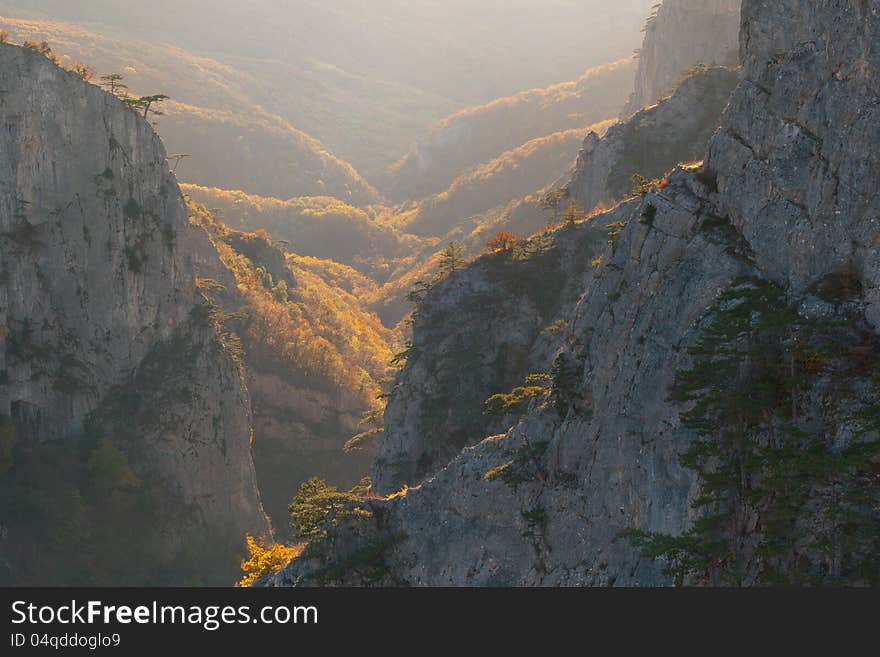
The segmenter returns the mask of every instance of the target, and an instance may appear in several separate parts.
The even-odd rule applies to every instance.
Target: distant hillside
[[[166,114],[159,121],[157,130],[172,152],[193,154],[180,163],[177,172],[182,180],[198,184],[223,188],[240,188],[257,195],[283,197],[310,195],[331,195],[353,204],[366,205],[379,202],[380,196],[349,164],[338,159],[318,142],[278,117],[255,112],[249,115],[202,108],[170,102]]]
[[[542,189],[558,178],[575,160],[586,135],[592,131],[602,135],[615,121],[609,120],[589,127],[569,130],[531,140],[518,148],[504,153],[487,164],[458,177],[446,191],[422,202],[417,213],[405,224],[404,229],[417,235],[443,236],[455,227],[469,225],[468,219],[498,206],[505,206],[513,200]]]
[[[282,200],[251,195],[240,192],[183,184],[180,188],[195,201],[221,213],[224,223],[231,228],[247,231],[266,230],[277,240],[287,241],[289,250],[303,256],[309,256],[336,261],[380,279],[393,261],[411,250],[412,237],[400,237],[390,228],[377,224],[365,211],[329,197],[304,197]]]
[[[576,77],[585,68],[628,55],[640,42],[639,31],[654,0],[619,0],[612,5],[605,0],[479,0],[298,0],[289,3],[278,0],[152,0],[149,4],[135,0],[90,0],[84,3],[67,0],[0,0],[0,6],[40,12],[43,16],[123,28],[140,37],[174,44],[199,52],[293,63],[305,67],[307,61],[331,66],[357,76],[394,82],[458,101],[459,105],[482,103],[526,89]]]
[[[284,117],[300,129],[319,139],[341,158],[353,164],[363,176],[370,180],[379,175],[432,123],[458,106],[455,101],[411,86],[354,73],[318,61],[286,62],[242,56],[222,55],[224,63],[257,81],[255,97],[261,105]]]
[[[392,166],[385,179],[377,184],[393,199],[422,198],[441,192],[462,172],[491,161],[500,155],[533,139],[561,131],[579,128],[616,116],[632,92],[636,67],[635,58],[629,58],[591,69],[576,80],[544,88],[530,90],[483,105],[462,110],[438,123],[427,138],[417,144],[408,155]]]
[[[390,362],[400,340],[394,332],[384,328],[377,317],[363,308],[362,299],[374,292],[376,285],[350,268],[332,262],[284,253],[265,232],[235,232],[220,223],[205,206],[189,201],[190,222],[206,230],[225,267],[196,282],[218,311],[239,349],[253,406],[253,454],[262,501],[279,537],[287,534],[287,506],[293,493],[308,477],[317,475],[350,487],[363,476],[371,458],[369,452],[344,454],[344,442],[362,430],[360,423],[365,413],[382,409],[383,402],[377,399],[383,381],[394,372]]]
[[[111,36],[78,25],[53,21],[20,20],[0,16],[0,29],[5,29],[16,43],[28,39],[48,41],[54,52],[67,62],[81,61],[93,66],[97,75],[119,71],[132,94],[165,93],[173,99],[157,126],[170,153],[189,152],[194,156],[181,164],[177,172],[180,179],[204,185],[244,189],[252,193],[285,197],[300,195],[331,194],[354,204],[375,203],[380,197],[351,165],[335,156],[325,145],[299,129],[298,117],[320,116],[322,125],[336,125],[347,134],[355,111],[371,116],[370,111],[354,103],[351,91],[342,92],[322,77],[300,71],[300,78],[291,71],[222,63],[170,45],[153,43],[123,36]],[[416,126],[402,120],[402,134],[394,139],[399,148],[432,119],[420,114],[417,94],[396,90],[390,106],[406,109]],[[396,111],[377,118],[391,125],[401,125]],[[304,104],[304,98],[320,99],[321,109]],[[395,102],[400,95],[415,98],[409,105]],[[288,87],[277,86],[276,79],[297,80]],[[364,149],[381,150],[378,143],[366,142]],[[374,101],[377,108],[389,99],[381,95]]]
[[[202,84],[218,87],[230,95],[240,95],[318,139],[371,181],[401,156],[436,121],[460,108],[576,77],[585,68],[628,55],[640,41],[639,29],[653,0],[621,0],[611,10],[604,0],[541,0],[538,24],[532,0],[391,0],[299,0],[290,3],[277,0],[155,0],[145,3],[134,0],[0,0],[0,16],[32,19],[56,24],[65,20],[90,34],[79,45],[127,55],[124,64],[168,79],[153,85],[187,104],[230,109],[201,98]],[[186,95],[174,90],[176,77],[186,82]],[[106,38],[120,41],[107,50]],[[216,64],[226,68],[218,78]],[[177,58],[164,56],[171,48]]]

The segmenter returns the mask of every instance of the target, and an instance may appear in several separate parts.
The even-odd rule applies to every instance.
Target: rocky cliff
[[[880,177],[878,103],[880,4],[874,0],[744,0],[741,37],[746,69],[701,169],[671,172],[668,184],[554,238],[558,248],[599,225],[607,230],[610,244],[600,259],[588,251],[560,265],[573,289],[556,310],[558,332],[553,340],[537,339],[523,359],[547,374],[504,401],[514,416],[511,428],[457,452],[462,404],[474,406],[490,386],[460,365],[460,386],[447,388],[435,384],[457,346],[453,332],[483,332],[484,353],[515,339],[520,353],[536,320],[524,302],[486,304],[484,314],[463,311],[461,290],[480,289],[485,298],[510,295],[502,285],[488,283],[484,259],[434,291],[424,303],[413,341],[423,351],[410,359],[388,406],[385,453],[418,457],[429,434],[455,456],[444,468],[438,456],[427,468],[388,475],[381,460],[375,472],[382,493],[405,480],[412,487],[388,498],[364,500],[371,517],[339,530],[334,541],[316,546],[269,581],[276,585],[324,582],[445,585],[873,584],[880,582],[880,428],[873,376],[880,354],[877,332],[877,224],[880,202],[874,181]],[[445,306],[462,321],[432,336],[431,309]],[[419,410],[429,403],[440,412],[427,424]]]
[[[568,181],[564,188],[581,209],[589,211],[599,205],[610,205],[625,198],[633,188],[632,175],[638,174],[650,179],[660,177],[680,163],[687,163],[702,158],[706,144],[719,125],[722,113],[738,80],[736,73],[725,67],[700,69],[685,77],[671,95],[654,105],[638,112],[626,121],[614,126],[602,137],[595,133],[588,135]]]
[[[280,539],[287,536],[290,498],[309,477],[320,477],[341,486],[353,486],[369,471],[374,447],[345,452],[345,440],[365,431],[364,416],[374,408],[379,390],[370,375],[378,377],[393,356],[390,346],[394,337],[360,307],[353,295],[345,293],[343,281],[330,284],[317,273],[324,261],[314,261],[311,271],[300,257],[285,253],[266,233],[242,233],[225,227],[203,206],[190,203],[191,221],[204,228],[221,258],[214,269],[203,268],[202,287],[207,298],[228,318],[227,327],[239,340],[253,412],[253,456],[262,501]],[[357,347],[341,354],[336,347],[350,343]],[[321,326],[322,334],[302,332]],[[342,317],[350,324],[337,324]]]
[[[622,113],[622,118],[628,118],[641,109],[655,103],[670,92],[680,75],[695,64],[733,66],[738,62],[739,50],[738,38],[741,0],[664,0],[647,24],[636,77],[635,90]]]
[[[575,274],[590,267],[590,254],[599,252],[606,241],[603,231],[590,228],[566,231],[563,238],[530,245],[520,253],[506,251],[481,259],[463,275],[455,276],[439,285],[421,306],[405,368],[396,381],[385,415],[385,431],[373,469],[373,489],[390,495],[404,485],[418,483],[450,462],[466,446],[476,443],[493,430],[504,431],[504,418],[496,419],[484,415],[484,401],[494,394],[511,390],[543,365],[543,353],[533,355],[534,348],[553,342],[562,331],[551,325],[560,308],[579,292]]]
[[[148,580],[186,553],[197,562],[190,574],[200,578],[229,577],[244,532],[269,532],[256,486],[250,451],[250,404],[239,368],[230,355],[194,282],[201,269],[210,269],[220,263],[205,233],[190,224],[179,189],[166,164],[164,148],[147,121],[114,98],[35,52],[8,45],[0,45],[0,270],[0,340],[0,415],[8,426],[9,458],[4,483],[23,480],[44,451],[69,446],[81,459],[67,464],[69,474],[112,462],[119,490],[150,487],[157,505],[175,510],[142,538],[155,553],[141,575]],[[5,565],[13,581],[53,581],[16,562],[16,553],[27,547],[26,519],[16,518],[16,510],[4,508],[7,543]],[[48,482],[29,482],[37,490]]]

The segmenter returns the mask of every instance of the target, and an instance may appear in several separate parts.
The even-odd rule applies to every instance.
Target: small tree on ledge
[[[566,227],[570,227],[575,225],[579,221],[586,218],[586,215],[579,210],[574,200],[572,198],[569,202],[563,214],[563,222]]]
[[[122,82],[124,75],[117,73],[111,73],[100,76],[100,85],[113,95],[119,97],[126,97],[128,86]]]
[[[91,82],[94,77],[94,69],[87,64],[80,62],[74,62],[70,69],[84,81]]]
[[[157,116],[163,115],[165,113],[153,107],[169,99],[169,96],[162,94],[138,97],[127,97],[122,99],[124,104],[131,109],[137,111],[143,110],[143,118],[147,120],[150,113]]]
[[[155,94],[157,95],[143,96],[137,100],[144,111],[143,116],[147,120],[149,112],[159,117],[165,113],[164,112],[154,108],[153,106],[162,103],[170,98],[170,97],[164,94]]]
[[[520,243],[520,238],[516,235],[512,233],[504,231],[499,231],[494,237],[487,241],[486,246],[487,252],[510,251]]]
[[[446,277],[453,275],[464,267],[465,263],[462,246],[457,242],[453,241],[442,252],[439,264],[441,276]]]

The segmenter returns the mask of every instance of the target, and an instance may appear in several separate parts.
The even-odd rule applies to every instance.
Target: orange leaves
[[[499,231],[494,237],[487,241],[486,246],[487,252],[508,251],[512,249],[522,240],[518,236],[512,233],[504,231]]]
[[[361,401],[366,409],[375,406],[380,389],[379,382],[391,374],[390,362],[400,336],[384,327],[377,316],[363,307],[364,298],[376,285],[352,269],[333,262],[287,254],[283,261],[290,275],[281,273],[278,261],[274,261],[273,276],[267,276],[266,265],[259,258],[271,258],[272,238],[264,231],[242,235],[234,233],[212,220],[210,213],[202,206],[190,203],[191,219],[207,230],[224,264],[235,277],[239,308],[246,317],[234,326],[241,339],[247,366],[274,374],[291,384],[334,393],[345,391]],[[265,242],[267,249],[250,249],[246,246],[258,240]],[[199,288],[210,297],[207,279],[199,279]],[[285,294],[279,294],[278,289],[283,282]]]

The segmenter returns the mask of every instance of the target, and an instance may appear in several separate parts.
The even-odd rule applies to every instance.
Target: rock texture
[[[599,205],[610,205],[626,197],[633,187],[632,176],[637,173],[649,179],[660,177],[680,163],[686,163],[702,158],[707,142],[719,125],[722,113],[738,80],[737,74],[729,69],[718,67],[699,71],[684,79],[672,95],[657,104],[638,112],[629,119],[610,128],[603,138],[593,132],[586,138],[569,181],[564,188],[581,209],[588,211]]]
[[[333,290],[316,286],[308,270],[296,266],[297,258],[262,236],[232,230],[220,223],[204,207],[192,206],[191,220],[205,230],[221,259],[214,267],[202,266],[202,289],[213,306],[221,311],[228,320],[227,327],[241,342],[241,357],[253,412],[253,458],[263,505],[273,523],[277,540],[286,540],[289,523],[288,504],[300,485],[312,477],[319,477],[339,486],[350,487],[359,482],[369,471],[375,449],[371,447],[347,452],[343,448],[347,439],[363,432],[367,427],[362,423],[372,400],[353,384],[332,382],[332,371],[313,364],[307,372],[295,367],[305,358],[286,355],[284,349],[291,337],[290,326],[274,315],[267,319],[267,307],[253,294],[256,278],[249,268],[268,273],[273,283],[284,282],[291,299],[303,300],[302,291],[315,300]],[[271,310],[281,316],[304,312],[306,306],[295,303],[289,306],[275,305]],[[251,329],[254,321],[273,323],[255,335]],[[355,315],[360,310],[352,307],[348,311]]]
[[[558,312],[569,328],[554,347],[536,342],[531,356],[548,367],[555,353],[568,353],[577,363],[566,384],[571,400],[562,413],[538,401],[507,431],[464,449],[442,470],[400,495],[367,502],[374,513],[370,528],[343,535],[324,551],[311,551],[266,582],[277,586],[327,580],[326,564],[343,564],[359,545],[381,546],[379,583],[405,585],[668,585],[673,577],[618,536],[629,528],[681,536],[699,515],[692,504],[702,485],[679,458],[697,436],[681,422],[681,406],[669,400],[674,374],[694,363],[690,349],[707,329],[707,312],[744,280],[772,281],[802,319],[816,318],[854,331],[867,318],[876,343],[877,223],[879,207],[875,181],[880,177],[877,80],[880,69],[880,5],[874,0],[744,0],[742,14],[745,71],[701,172],[676,170],[663,190],[632,200],[593,220],[609,227],[612,244],[599,265],[566,272],[578,292]],[[800,430],[839,450],[857,441],[850,410],[863,402],[863,372],[844,369],[848,393],[820,381],[805,406]],[[416,358],[401,374],[402,387],[389,404],[387,435],[418,442],[419,421],[407,411],[425,401],[418,391],[436,392],[428,384],[436,369]],[[503,345],[508,324],[518,336],[523,315],[516,304],[487,307],[484,328],[496,327],[487,343]],[[457,292],[484,280],[485,263],[479,262],[426,300],[427,307],[453,303]],[[448,412],[434,432],[441,436],[452,426],[460,398],[483,393],[465,377],[461,389],[433,401]],[[756,583],[759,555],[749,552],[750,541],[766,519],[757,514],[742,538],[742,584]],[[840,564],[833,559],[814,573],[820,582],[864,583],[865,572],[850,572],[841,580]],[[496,468],[513,463],[532,472],[510,486]],[[831,300],[817,298],[839,274],[845,264],[848,282]],[[796,541],[795,562],[810,556],[803,540],[821,528],[810,525]],[[353,570],[332,571],[342,583],[365,584]],[[876,511],[878,500],[876,477],[868,478],[865,493]],[[431,338],[434,345],[450,344],[449,333]],[[478,330],[464,313],[465,330]],[[438,345],[437,362],[449,351]]]
[[[278,536],[285,536],[289,519],[288,504],[301,483],[316,476],[341,487],[351,487],[370,471],[374,449],[344,454],[343,445],[346,439],[365,430],[360,424],[365,410],[362,403],[351,391],[341,390],[332,393],[298,384],[253,365],[248,365],[248,385],[253,401],[254,460],[262,499]]]
[[[625,119],[647,106],[654,104],[670,91],[681,74],[695,64],[735,66],[739,58],[738,36],[739,32],[741,0],[664,0],[653,18],[649,20],[636,74],[635,90],[620,116]]]
[[[193,281],[201,269],[215,267],[219,260],[206,235],[190,225],[178,186],[168,170],[163,146],[147,122],[106,93],[59,68],[35,52],[0,43],[0,314],[0,373],[0,415],[11,418],[16,446],[80,441],[89,418],[93,429],[113,440],[113,424],[122,425],[129,439],[119,442],[126,452],[148,455],[134,466],[142,480],[159,480],[185,514],[161,530],[170,536],[166,548],[193,540],[231,559],[244,532],[269,532],[256,487],[249,445],[250,427],[249,400],[237,366],[224,351]],[[140,399],[135,413],[121,417],[102,413],[115,398]]]
[[[705,169],[716,174],[722,202],[734,225],[754,247],[757,265],[774,280],[801,294],[829,274],[853,266],[865,285],[868,318],[876,325],[880,321],[878,281],[877,227],[880,220],[880,200],[875,183],[880,177],[880,46],[878,42],[880,4],[876,0],[834,2],[744,3],[742,40],[745,57],[745,81],[734,93],[722,131],[711,143]]]
[[[455,276],[439,285],[422,305],[414,330],[406,368],[398,378],[385,412],[385,431],[373,469],[373,489],[384,494],[393,493],[405,484],[416,484],[445,465],[467,445],[472,445],[493,430],[503,430],[505,425],[484,416],[484,401],[494,394],[504,393],[521,384],[527,375],[541,371],[542,359],[531,357],[534,346],[555,339],[546,331],[562,304],[579,290],[566,281],[573,273],[590,267],[590,254],[599,251],[604,242],[604,233],[589,228],[581,232],[571,231],[543,252],[529,259],[516,260],[507,252],[482,259],[464,275]]]

